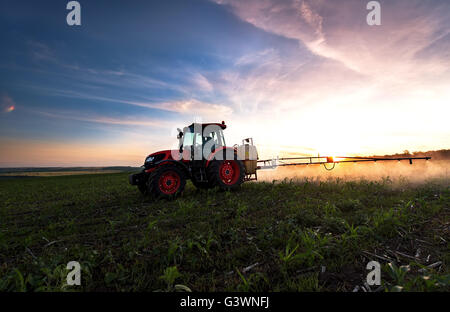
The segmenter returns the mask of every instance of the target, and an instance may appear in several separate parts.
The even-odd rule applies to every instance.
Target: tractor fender
[[[206,163],[206,167],[208,167],[210,163],[214,158],[216,154],[224,150],[228,149],[233,151],[234,155],[234,159],[237,159],[237,152],[234,148],[228,147],[221,147],[217,149],[212,153],[209,156]]]
[[[185,164],[180,161],[178,161],[170,159],[165,159],[167,160],[162,160],[158,162],[156,162],[154,168],[151,169],[146,171],[147,172],[152,172],[158,168],[165,165],[174,165],[178,167],[186,176],[186,177],[190,177],[190,173],[188,168]]]

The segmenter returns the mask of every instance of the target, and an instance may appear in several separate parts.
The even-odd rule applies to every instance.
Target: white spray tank
[[[251,175],[256,173],[258,156],[256,146],[254,146],[252,138],[247,138],[242,140],[242,145],[237,146],[237,151],[238,159],[242,160],[244,164],[246,173],[246,175]]]

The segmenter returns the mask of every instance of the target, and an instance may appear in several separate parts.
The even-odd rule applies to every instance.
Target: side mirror
[[[179,131],[178,136],[177,134],[177,139],[181,139],[183,136],[183,132]]]

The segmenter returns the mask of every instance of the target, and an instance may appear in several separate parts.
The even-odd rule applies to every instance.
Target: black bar
[[[400,161],[403,160],[408,160],[412,163],[412,160],[430,160],[432,157],[411,157],[389,158],[367,157],[352,157],[334,156],[336,157],[330,156],[316,156],[318,157],[302,157],[284,158],[280,158],[277,160],[309,160],[309,163],[297,163],[300,164],[317,164],[328,163],[351,162],[374,161],[389,161],[396,160]],[[353,159],[351,160],[339,160],[331,162],[312,162],[312,158],[318,158],[318,159],[322,158],[326,159],[330,158],[335,159],[339,158],[340,159]],[[272,159],[270,160],[258,160],[258,162],[264,162],[264,163],[273,161]],[[287,165],[289,164],[284,164]]]

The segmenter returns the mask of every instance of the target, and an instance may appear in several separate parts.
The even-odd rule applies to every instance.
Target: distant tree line
[[[402,153],[395,154],[389,155],[383,155],[386,157],[409,157],[407,156],[416,157],[423,157],[428,156],[432,157],[433,160],[439,160],[450,159],[450,149],[441,149],[443,150],[432,151],[428,151],[424,152],[420,151],[412,152],[412,153],[407,150],[406,150]]]

